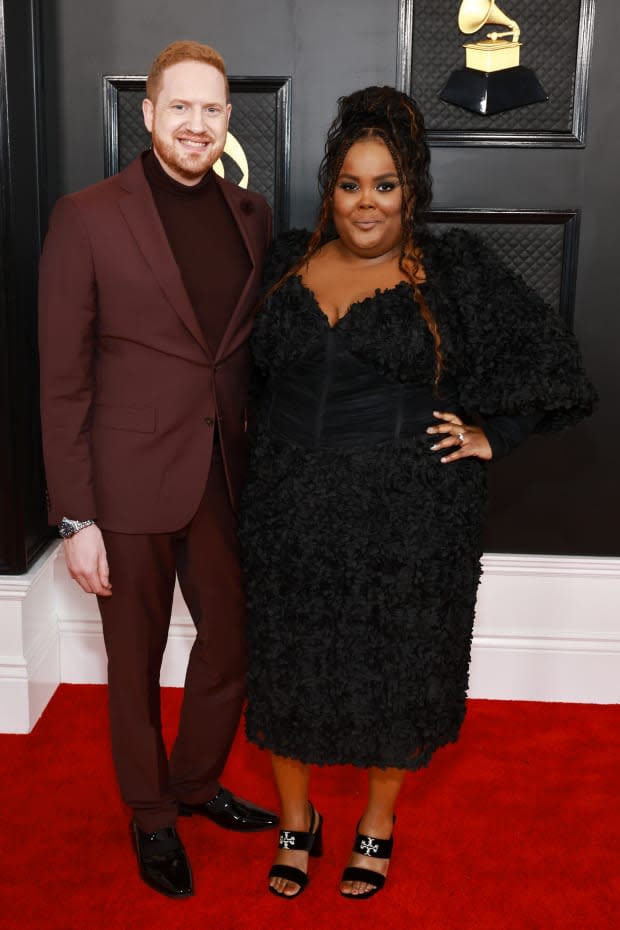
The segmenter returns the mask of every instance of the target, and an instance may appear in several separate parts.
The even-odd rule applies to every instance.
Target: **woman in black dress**
[[[348,898],[367,898],[383,887],[391,853],[395,803],[406,772],[427,765],[435,749],[457,739],[464,715],[476,591],[480,574],[480,539],[485,500],[485,462],[506,452],[530,432],[559,429],[590,413],[594,392],[582,369],[576,343],[558,316],[472,237],[458,230],[437,238],[426,229],[424,217],[430,203],[429,154],[421,115],[412,99],[390,88],[370,87],[341,100],[320,171],[321,209],[316,231],[285,233],[271,251],[267,294],[256,320],[252,352],[264,382],[241,521],[249,611],[249,698],[246,729],[250,740],[270,750],[282,807],[279,849],[268,881],[271,892],[293,898],[307,886],[308,854],[320,855],[322,819],[307,798],[310,764],[353,764],[368,769],[368,800],[359,820],[354,847],[339,889]]]

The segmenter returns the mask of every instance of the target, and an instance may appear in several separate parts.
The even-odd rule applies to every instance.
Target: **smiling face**
[[[342,244],[348,250],[359,257],[376,258],[399,249],[402,236],[401,212],[402,190],[394,161],[390,152],[382,140],[374,138],[359,140],[350,147],[343,162],[333,193],[332,214],[335,227]]]
[[[152,135],[153,150],[165,171],[175,180],[190,186],[197,184],[218,159],[224,148],[231,108],[227,100],[224,76],[213,66],[199,61],[187,60],[172,65],[164,70],[155,102],[148,99],[143,100],[143,111],[145,126]]]

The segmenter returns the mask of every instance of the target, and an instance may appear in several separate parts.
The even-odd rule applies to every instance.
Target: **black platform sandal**
[[[369,890],[359,894],[353,894],[340,890],[341,895],[350,899],[368,899],[382,889],[386,880],[386,876],[373,870],[353,866],[348,866],[343,872],[340,882],[361,882],[374,886]],[[393,847],[393,837],[387,840],[377,838],[364,834],[357,833],[352,852],[360,853],[370,858],[390,859]]]
[[[314,857],[321,857],[323,852],[322,837],[323,818],[315,809],[309,800],[310,814],[310,832],[300,831],[280,830],[279,837],[279,848],[305,852]],[[277,864],[272,866],[269,872],[269,878],[282,878],[288,881],[299,885],[299,890],[292,894],[286,894],[269,885],[269,891],[282,898],[295,898],[305,889],[309,881],[309,876],[299,868]]]

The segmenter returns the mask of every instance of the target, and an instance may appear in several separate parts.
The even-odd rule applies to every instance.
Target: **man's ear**
[[[144,123],[147,131],[152,132],[153,120],[153,116],[154,110],[153,103],[146,97],[142,102],[142,108]]]

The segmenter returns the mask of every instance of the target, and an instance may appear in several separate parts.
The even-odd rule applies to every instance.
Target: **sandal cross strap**
[[[301,851],[306,851],[311,853],[316,839],[316,833],[304,831],[299,831],[279,830],[279,848],[288,850]]]
[[[371,858],[390,858],[392,853],[393,845],[393,837],[387,840],[372,837],[367,835],[357,834],[352,850]]]

